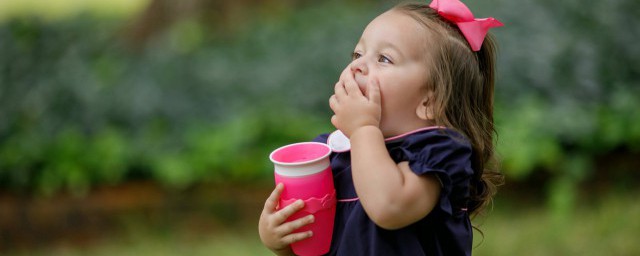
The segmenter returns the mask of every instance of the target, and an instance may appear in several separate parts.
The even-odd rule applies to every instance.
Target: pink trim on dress
[[[351,198],[349,199],[339,199],[336,201],[341,202],[351,202],[359,200],[359,198]]]

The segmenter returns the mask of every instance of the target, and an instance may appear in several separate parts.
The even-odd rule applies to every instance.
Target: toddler
[[[331,154],[331,163],[338,200],[330,255],[471,255],[473,228],[469,219],[481,211],[494,194],[503,176],[491,167],[494,162],[494,146],[493,99],[495,46],[493,38],[486,34],[489,28],[503,25],[493,18],[476,19],[465,5],[457,0],[435,0],[429,4],[413,3],[399,5],[375,18],[365,29],[352,54],[352,61],[343,71],[329,100],[329,104],[334,113],[330,121],[350,141],[350,149]],[[278,255],[292,255],[290,244],[313,236],[311,232],[294,232],[299,228],[315,221],[312,215],[288,222],[287,218],[304,206],[301,201],[280,209],[277,204],[283,186],[279,183],[267,200],[260,219],[259,228],[260,237],[265,246]],[[326,143],[330,136],[326,134],[318,136],[314,141]]]

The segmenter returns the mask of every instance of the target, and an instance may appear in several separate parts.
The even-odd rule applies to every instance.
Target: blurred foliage
[[[0,26],[1,64],[0,119],[0,186],[18,190],[51,194],[62,189],[81,195],[93,185],[116,183],[129,179],[154,179],[172,188],[183,188],[199,181],[232,179],[247,180],[270,177],[269,152],[282,144],[311,139],[318,133],[330,131],[327,101],[336,78],[347,59],[361,25],[343,29],[343,23],[355,24],[365,12],[346,9],[333,1],[320,9],[308,8],[263,24],[257,17],[233,36],[219,37],[207,25],[188,18],[179,20],[147,42],[140,51],[129,48],[122,32],[128,21],[98,19],[90,15],[82,15],[72,19],[50,22],[30,17],[10,20]],[[333,19],[325,19],[326,13],[333,13]]]
[[[496,1],[499,12],[508,25],[497,36],[501,46],[496,110],[501,138],[501,151],[506,169],[516,177],[525,177],[532,170],[541,165],[551,170],[572,172],[570,158],[601,154],[623,147],[636,152],[640,149],[640,117],[636,112],[640,98],[640,49],[633,44],[640,36],[638,9],[640,5],[637,1],[618,0],[605,3],[584,4],[579,1],[548,2],[520,1],[516,3],[505,1]]]
[[[505,21],[506,27],[495,30],[500,46],[500,51],[496,92],[496,120],[499,133],[498,146],[503,170],[509,178],[524,181],[536,170],[543,170],[551,176],[550,183],[536,185],[546,187],[548,202],[555,218],[562,220],[570,216],[576,205],[579,185],[597,172],[609,172],[613,170],[595,170],[595,159],[600,156],[622,152],[637,154],[640,150],[640,116],[637,112],[640,106],[640,49],[634,45],[640,36],[640,2],[631,0],[618,0],[586,4],[582,1],[511,1],[495,0],[478,7],[485,13],[491,13]],[[635,170],[622,170],[631,176]]]
[[[270,178],[269,152],[282,144],[311,139],[318,133],[331,131],[327,101],[339,73],[349,60],[349,54],[365,25],[377,14],[392,3],[321,1],[279,12],[276,18],[255,11],[234,30],[221,32],[198,17],[180,17],[137,48],[128,46],[125,31],[131,19],[108,19],[88,13],[54,21],[30,16],[10,18],[0,26],[0,186],[19,191],[50,194],[63,189],[81,195],[96,184],[114,184],[130,179],[154,179],[171,188],[184,188],[201,181],[248,181]],[[468,3],[478,17],[495,16],[507,25],[494,31],[500,46],[495,114],[499,132],[498,145],[503,170],[511,179],[524,180],[536,170],[545,170],[555,178],[549,187],[550,201],[560,212],[573,201],[575,185],[594,173],[593,157],[621,150],[640,152],[640,119],[636,112],[640,107],[640,51],[635,42],[640,36],[640,3],[633,0],[617,0],[586,4],[582,1],[523,1],[492,0]]]
[[[0,2],[0,22],[12,19],[27,16],[36,16],[43,19],[51,21],[61,20],[82,13],[87,13],[102,18],[113,18],[117,19],[126,16],[134,14],[147,5],[151,0],[111,0],[107,1],[101,0],[60,0],[52,1],[30,0],[5,0]]]

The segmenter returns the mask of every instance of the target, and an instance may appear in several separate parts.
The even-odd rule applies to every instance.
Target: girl
[[[375,18],[365,29],[352,55],[353,59],[342,73],[329,102],[334,114],[331,123],[350,139],[351,151],[331,154],[331,163],[338,201],[330,255],[471,255],[473,229],[469,218],[480,212],[491,199],[502,177],[500,173],[490,168],[494,156],[493,135],[494,42],[490,36],[486,38],[487,29],[503,25],[493,18],[475,19],[466,6],[457,0],[435,0],[430,4],[405,4],[397,6]],[[291,255],[290,244],[312,236],[310,232],[297,233],[293,231],[314,221],[312,215],[288,222],[284,220],[303,207],[302,201],[278,210],[277,204],[283,185],[278,185],[267,200],[259,222],[260,237],[265,246],[279,255]],[[321,135],[314,141],[327,142],[328,135]]]

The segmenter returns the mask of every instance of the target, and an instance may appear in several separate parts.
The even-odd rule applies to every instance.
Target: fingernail
[[[309,237],[313,236],[313,232],[312,231],[308,231],[308,235]]]
[[[308,218],[310,223],[313,223],[315,221],[315,217],[313,215],[309,215],[309,217]]]

